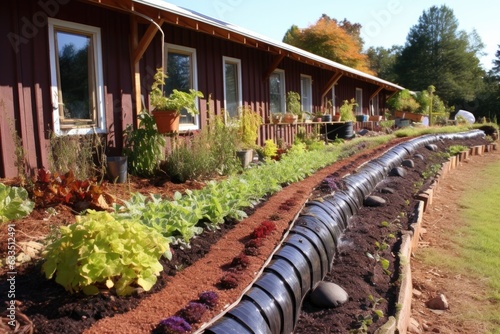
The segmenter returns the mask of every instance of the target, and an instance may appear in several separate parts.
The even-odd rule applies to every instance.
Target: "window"
[[[371,101],[371,115],[379,115],[379,96],[378,94],[374,96]]]
[[[196,49],[194,49],[176,45],[166,44],[166,61],[167,73],[166,85],[164,86],[165,94],[168,95],[175,89],[188,92],[190,88],[197,90]],[[197,115],[193,116],[188,113],[185,111],[181,111],[180,130],[190,130],[199,128],[199,119]]]
[[[69,134],[67,135],[85,134],[94,132],[101,133],[106,132],[105,117],[101,42],[100,37],[100,28],[49,18],[49,38],[51,85],[51,91],[53,110],[54,133],[58,135]]]
[[[270,76],[270,113],[280,113],[286,111],[285,98],[285,88],[284,71],[278,70],[273,72]]]
[[[355,114],[362,114],[363,112],[363,92],[361,88],[356,88],[356,95],[355,99],[357,104],[355,112],[357,113]]]
[[[226,111],[228,116],[233,117],[237,117],[239,108],[242,104],[242,95],[241,72],[241,60],[227,57],[223,57],[224,73],[224,97],[225,95],[224,107]]]
[[[302,75],[301,76],[301,106],[303,111],[311,113],[312,111],[312,80],[310,76]]]

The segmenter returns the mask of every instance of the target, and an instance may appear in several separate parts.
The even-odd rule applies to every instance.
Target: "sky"
[[[365,43],[365,49],[371,46],[388,48],[394,45],[404,45],[411,27],[417,24],[420,16],[431,7],[445,5],[452,9],[459,24],[459,29],[469,33],[475,29],[485,46],[484,51],[487,55],[479,57],[483,68],[487,70],[491,69],[493,60],[500,44],[499,23],[500,4],[487,0],[462,0],[458,1],[414,0],[334,0],[327,1],[321,0],[294,1],[277,0],[168,0],[168,2],[244,28],[268,37],[277,41],[281,41],[286,31],[293,25],[303,28],[315,23],[323,13],[338,20],[346,19],[352,23],[358,23],[362,25],[361,35]]]

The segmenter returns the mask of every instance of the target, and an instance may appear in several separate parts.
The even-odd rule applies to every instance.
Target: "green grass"
[[[487,167],[476,179],[463,181],[469,190],[456,199],[462,208],[461,219],[464,223],[459,229],[447,231],[452,234],[447,238],[454,246],[451,252],[436,251],[430,249],[422,251],[423,260],[429,264],[447,268],[456,274],[464,276],[476,281],[479,286],[484,285],[484,294],[478,297],[479,301],[478,305],[479,309],[469,310],[462,316],[484,323],[489,329],[488,333],[500,333],[500,221],[499,217],[500,187],[500,162],[495,162]]]

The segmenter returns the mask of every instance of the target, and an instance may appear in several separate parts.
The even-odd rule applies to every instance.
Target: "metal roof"
[[[403,90],[404,87],[347,66],[322,57],[293,46],[267,37],[249,30],[205,15],[167,2],[162,0],[132,0],[133,2],[145,5],[202,23],[218,28],[220,28],[230,33],[234,33],[242,36],[268,45],[273,47],[313,61],[339,70],[343,72],[349,73],[383,85],[391,87],[397,90]]]

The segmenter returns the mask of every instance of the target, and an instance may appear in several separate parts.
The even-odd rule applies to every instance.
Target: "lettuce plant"
[[[158,259],[163,255],[169,257],[170,251],[168,240],[159,233],[135,220],[119,220],[107,212],[98,212],[90,210],[86,216],[77,216],[77,222],[71,225],[60,227],[60,237],[52,243],[48,245],[44,253],[45,261],[41,269],[49,280],[55,275],[55,281],[60,284],[70,293],[82,291],[86,294],[97,294],[101,288],[116,289],[117,295],[128,295],[135,291],[134,287],[139,286],[148,292],[156,282],[158,274],[164,269]]]
[[[5,222],[16,219],[22,218],[29,215],[32,211],[34,207],[34,203],[28,199],[28,192],[23,188],[6,186],[0,182],[0,222]]]

